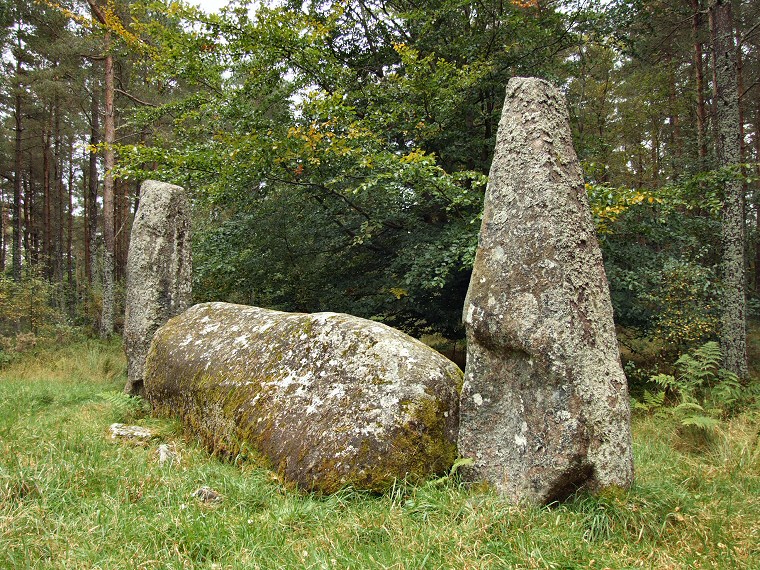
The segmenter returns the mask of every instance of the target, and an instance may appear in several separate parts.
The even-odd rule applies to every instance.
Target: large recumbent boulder
[[[348,315],[335,313],[297,314],[224,303],[208,303],[195,306],[173,318],[156,332],[147,360],[145,374],[145,393],[157,413],[175,415],[214,452],[232,456],[246,447],[259,453],[286,480],[302,489],[330,493],[346,486],[379,491],[406,477],[421,478],[448,470],[456,457],[459,389],[463,375],[457,366],[421,342],[385,325]]]

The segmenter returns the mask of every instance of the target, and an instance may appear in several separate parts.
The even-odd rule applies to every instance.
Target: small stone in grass
[[[171,467],[175,462],[179,463],[179,457],[178,453],[174,450],[167,444],[160,444],[157,451],[159,464],[164,466],[167,462]]]
[[[211,488],[207,486],[202,486],[191,495],[204,503],[218,503],[223,500],[223,496],[219,493]]]
[[[153,433],[147,428],[139,426],[120,424],[122,423],[115,423],[110,425],[110,433],[111,439],[116,440],[120,439],[138,441],[144,441],[153,437]]]

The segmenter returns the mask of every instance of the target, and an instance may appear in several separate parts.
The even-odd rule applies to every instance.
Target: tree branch
[[[116,87],[115,92],[125,96],[129,99],[138,104],[155,108],[157,107],[157,105],[140,99],[133,95],[121,89],[117,88]]]

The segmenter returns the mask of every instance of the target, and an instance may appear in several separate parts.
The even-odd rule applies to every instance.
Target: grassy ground
[[[57,350],[42,351],[6,364],[0,372],[0,569],[33,568],[205,568],[209,569],[244,568],[458,568],[760,568],[760,414],[747,414],[726,424],[708,445],[697,448],[665,420],[642,416],[634,421],[637,484],[630,492],[596,498],[581,496],[561,506],[520,510],[487,491],[467,487],[450,478],[418,486],[401,485],[381,497],[348,491],[325,498],[299,495],[281,486],[269,473],[250,462],[224,463],[211,458],[193,442],[182,438],[175,423],[155,420],[121,394],[125,366],[119,345],[91,342]],[[159,435],[144,447],[108,441],[109,424],[119,421],[151,427]],[[201,485],[209,485],[225,497],[221,503],[206,506],[191,495]],[[156,450],[160,443],[171,443],[179,453],[179,464],[159,465]]]

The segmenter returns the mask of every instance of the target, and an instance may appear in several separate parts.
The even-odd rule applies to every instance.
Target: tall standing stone
[[[470,476],[487,481],[517,502],[545,503],[560,500],[582,486],[595,490],[610,486],[628,487],[633,479],[629,402],[614,329],[608,286],[580,168],[573,146],[566,107],[559,91],[546,81],[530,78],[513,78],[508,85],[488,186],[478,249],[464,310],[468,344],[467,364],[460,406],[459,454],[474,460]]]
[[[144,366],[150,344],[156,330],[174,316],[185,310],[191,302],[192,285],[191,230],[189,201],[183,187],[149,180],[141,185],[139,205],[132,229],[127,264],[127,282],[124,339],[128,363],[128,379],[124,392],[133,395],[142,395]]]

